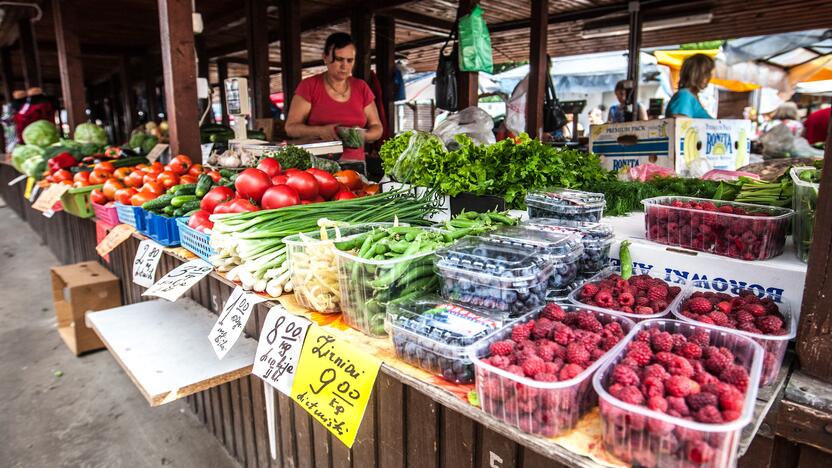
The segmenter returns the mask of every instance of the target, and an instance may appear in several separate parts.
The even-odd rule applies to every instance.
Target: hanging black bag
[[[435,79],[435,99],[436,107],[440,109],[453,112],[457,111],[458,102],[457,99],[457,82],[456,78],[457,60],[457,49],[453,44],[457,31],[455,25],[440,51]],[[446,55],[445,51],[449,44],[451,44],[451,52]]]
[[[565,113],[561,107],[557,98],[551,76],[550,65],[550,60],[547,56],[546,85],[546,94],[544,99],[543,120],[543,132],[550,133],[562,129],[568,122]]]

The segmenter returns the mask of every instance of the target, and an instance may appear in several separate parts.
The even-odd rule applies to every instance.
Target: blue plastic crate
[[[176,220],[178,225],[181,244],[182,246],[195,254],[202,259],[210,262],[210,256],[215,255],[216,251],[210,246],[210,235],[196,230],[187,225],[188,217],[183,217]]]
[[[164,217],[148,211],[144,211],[146,224],[145,229],[139,231],[165,247],[171,247],[180,245],[179,229],[176,222],[176,218],[172,218]]]
[[[130,205],[126,205],[116,202],[115,204],[119,223],[126,224],[138,228],[137,223],[137,218],[143,218],[140,207],[135,207]]]

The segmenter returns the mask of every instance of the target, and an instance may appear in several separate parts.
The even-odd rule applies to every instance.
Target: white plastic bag
[[[449,151],[453,151],[457,144],[453,137],[459,134],[465,134],[479,144],[492,144],[497,141],[493,133],[493,121],[490,115],[483,110],[475,106],[471,106],[455,114],[453,114],[435,127],[433,134],[440,138]]]
[[[512,134],[517,135],[525,132],[526,124],[526,100],[528,85],[528,74],[524,79],[520,81],[513,91],[509,100],[506,105],[506,113],[505,126]]]

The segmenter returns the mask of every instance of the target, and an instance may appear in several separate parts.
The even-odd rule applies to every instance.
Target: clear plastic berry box
[[[815,215],[819,186],[819,184],[805,181],[800,179],[800,174],[806,171],[816,169],[813,167],[809,166],[791,167],[790,174],[793,183],[794,189],[792,201],[792,206],[795,212],[795,217],[793,225],[793,238],[796,250],[797,257],[804,262],[808,262],[809,250],[812,240]]]
[[[341,294],[341,303],[342,319],[350,326],[366,334],[373,336],[386,336],[384,325],[387,304],[390,300],[413,295],[422,295],[437,291],[440,281],[435,272],[436,250],[430,250],[414,255],[384,260],[365,259],[352,252],[335,250],[338,269],[338,278]],[[423,229],[437,231],[430,228]]]
[[[287,248],[287,256],[292,274],[292,280],[294,295],[298,303],[307,308],[322,313],[337,313],[341,311],[341,297],[334,243],[339,242],[348,242],[358,238],[361,234],[376,228],[393,226],[393,223],[374,223],[354,226],[326,227],[326,239],[322,239],[322,233],[320,229],[283,238]]]
[[[659,311],[651,314],[643,314],[627,312],[601,306],[596,306],[600,309],[613,314],[624,316],[636,322],[653,319],[662,318],[669,315],[678,304],[687,286],[685,280],[678,277],[674,278],[661,274],[655,273],[651,271],[642,271],[638,269],[634,269],[633,276],[644,275],[664,281],[670,287],[676,287],[680,288],[679,293],[671,300],[667,301],[667,306]],[[613,268],[606,268],[591,278],[585,281],[583,285],[571,292],[568,298],[571,303],[587,306],[581,294],[584,286],[591,284],[597,284],[612,275],[620,275],[620,271]]]
[[[569,294],[578,276],[579,267],[578,262],[583,253],[580,235],[566,231],[556,232],[536,229],[525,226],[513,226],[500,229],[487,236],[502,243],[523,248],[536,247],[544,250],[553,263],[553,271],[548,284],[548,290],[557,294]]]
[[[664,196],[642,200],[645,210],[646,238],[655,242],[745,260],[764,260],[781,254],[784,248],[790,220],[793,213],[792,209],[688,197]],[[698,208],[686,207],[689,204],[717,208],[708,211]],[[739,208],[740,214],[734,213]]]
[[[617,352],[600,367],[593,379],[593,386],[599,397],[603,441],[605,449],[630,465],[646,467],[695,467],[722,468],[736,465],[738,446],[742,430],[752,419],[756,400],[763,353],[759,345],[747,337],[710,327],[674,320],[659,319],[639,322],[617,348]],[[745,393],[742,412],[739,418],[727,423],[709,424],[678,418],[641,406],[623,402],[608,393],[613,367],[625,357],[625,349],[639,331],[655,328],[672,333],[681,333],[687,337],[700,330],[709,333],[711,345],[728,348],[749,374],[748,389]]]
[[[577,221],[597,222],[601,220],[605,206],[605,198],[603,194],[566,189],[558,189],[550,191],[528,193],[525,199],[529,218],[556,218]]]
[[[471,349],[470,356],[475,365],[477,393],[482,409],[487,413],[526,432],[551,437],[561,434],[575,427],[579,419],[597,404],[598,398],[592,387],[591,378],[604,361],[617,352],[621,342],[572,379],[555,382],[541,382],[497,368],[483,360],[491,343],[511,338],[511,327],[506,327]],[[620,324],[625,334],[635,326],[631,320],[590,307],[564,304],[562,308],[565,312],[590,311],[603,325],[614,321]],[[538,318],[539,311],[518,320],[515,324]]]
[[[506,312],[519,315],[545,305],[548,283],[554,269],[552,262],[542,249],[511,245],[493,239],[482,237],[466,237],[452,245],[438,251],[436,266],[441,278],[441,291],[444,298],[469,306]]]
[[[614,239],[614,232],[612,226],[603,223],[580,221],[575,221],[553,218],[532,218],[523,222],[522,225],[537,229],[559,232],[565,231],[570,232],[578,232],[581,236],[581,241],[584,248],[579,261],[579,275],[583,278],[591,277],[610,265],[609,252]]]
[[[759,387],[767,386],[775,380],[781,368],[783,360],[789,341],[796,337],[797,327],[797,318],[791,311],[787,303],[777,304],[779,311],[785,319],[784,324],[789,333],[783,335],[768,335],[748,332],[709,324],[706,325],[726,332],[735,333],[748,337],[758,343],[764,351],[763,361]],[[673,316],[680,320],[692,323],[701,323],[692,318],[682,315],[680,309],[682,304],[696,292],[713,292],[713,290],[700,287],[699,283],[693,282],[680,296],[680,300],[674,305]]]
[[[394,345],[398,357],[411,364],[421,368],[452,382],[465,384],[474,382],[474,365],[469,355],[473,347],[509,326],[518,319],[510,319],[507,314],[494,314],[486,311],[456,304],[434,295],[430,295],[413,299],[395,300],[388,303],[385,327]],[[487,347],[481,347],[475,350],[481,358],[488,351]]]

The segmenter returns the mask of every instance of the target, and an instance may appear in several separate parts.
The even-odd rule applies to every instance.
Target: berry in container
[[[760,298],[751,290],[742,290],[736,295],[718,292],[702,287],[704,283],[694,282],[683,294],[673,311],[675,317],[686,322],[702,323],[727,332],[737,333],[752,339],[760,345],[764,351],[760,383],[761,388],[773,383],[779,373],[789,341],[795,338],[797,329],[796,316],[792,314],[787,304],[778,304],[768,297]]]
[[[553,264],[553,272],[549,280],[548,290],[562,293],[571,291],[568,287],[573,286],[578,276],[578,262],[583,252],[583,246],[580,241],[580,236],[576,233],[547,231],[521,226],[513,226],[500,229],[488,235],[488,237],[502,243],[523,248],[536,247],[544,250]]]
[[[763,349],[748,337],[711,327],[676,320],[656,319],[638,323],[611,357],[602,365],[593,378],[593,386],[599,397],[603,443],[607,451],[629,464],[646,468],[683,466],[717,468],[736,465],[738,447],[742,429],[752,420],[762,364]]]
[[[576,232],[581,235],[581,241],[584,248],[579,261],[579,273],[582,278],[589,278],[610,265],[609,254],[614,237],[613,229],[611,225],[596,222],[574,221],[552,218],[531,218],[522,224],[537,229],[561,232],[559,231]]]
[[[655,242],[745,260],[764,260],[782,254],[793,209],[688,197],[664,196],[642,200],[645,210],[646,238]]]
[[[566,189],[557,189],[552,191],[538,192],[530,192],[525,199],[529,218],[556,218],[574,221],[597,222],[601,220],[605,206],[605,199],[604,194]]]
[[[546,295],[549,279],[553,271],[553,263],[542,249],[508,245],[493,239],[482,237],[466,237],[448,247],[440,249],[437,253],[436,267],[441,277],[441,293],[443,297],[468,306],[505,312],[516,316],[543,306],[546,301]]]
[[[579,288],[570,293],[569,300],[573,303],[598,307],[609,312],[625,316],[636,322],[651,319],[664,317],[670,313],[681,299],[681,294],[686,286],[685,280],[678,278],[671,280],[670,275],[661,275],[650,272],[635,272],[626,280],[622,278],[620,271],[611,268],[607,268],[588,280]]]
[[[475,364],[477,392],[483,410],[495,417],[526,432],[549,437],[556,436],[574,428],[580,418],[597,404],[597,396],[592,387],[591,380],[593,374],[617,348],[634,325],[631,320],[590,307],[549,303],[543,308],[505,328],[472,350],[471,358]]]
[[[451,382],[465,384],[474,382],[474,364],[469,356],[472,347],[483,340],[488,339],[517,319],[510,319],[508,314],[497,314],[456,304],[434,295],[391,301],[387,308],[386,329],[394,345],[398,357],[411,364],[426,370]],[[481,355],[487,352],[487,348],[481,347],[476,351]]]

